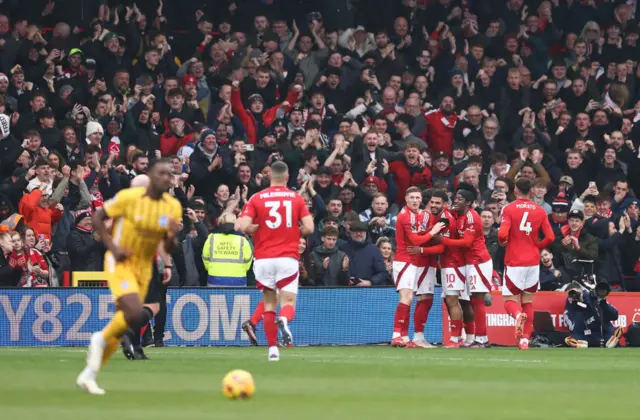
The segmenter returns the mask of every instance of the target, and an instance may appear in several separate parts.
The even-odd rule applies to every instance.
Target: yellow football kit
[[[114,244],[121,248],[127,248],[132,251],[132,255],[122,262],[117,262],[111,253],[107,252],[105,256],[105,270],[108,276],[108,283],[115,300],[124,295],[136,292],[144,302],[152,274],[153,262],[159,243],[165,238],[170,218],[177,222],[182,219],[182,207],[176,199],[167,193],[163,194],[161,199],[155,200],[146,195],[146,188],[138,187],[124,190],[118,193],[115,197],[104,204],[104,210],[109,218],[113,219],[112,235]]]
[[[165,237],[171,219],[177,222],[182,219],[182,206],[174,197],[165,192],[159,201],[147,196],[145,187],[137,187],[120,191],[115,197],[104,204],[104,211],[114,222],[112,231],[113,243],[119,247],[131,249],[132,254],[121,262],[117,262],[110,252],[105,253],[105,269],[109,286],[115,302],[124,295],[136,293],[141,301],[144,302],[152,276],[153,263],[158,246]],[[103,330],[102,334],[107,344],[104,350],[102,361],[103,366],[117,349],[123,335],[128,327],[122,310],[117,310],[112,320]]]

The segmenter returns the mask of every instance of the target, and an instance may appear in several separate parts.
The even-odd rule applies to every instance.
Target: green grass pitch
[[[367,347],[322,347],[282,349],[280,363],[267,363],[266,348],[172,348],[148,349],[149,361],[128,361],[118,352],[100,376],[98,382],[108,393],[104,396],[91,396],[75,388],[75,378],[84,365],[84,348],[0,349],[0,420],[85,419],[89,420],[162,419],[180,420],[195,419],[336,419],[388,420],[408,418],[441,419],[593,419],[604,420],[637,418],[640,412],[640,354],[632,349],[534,349],[524,352],[513,349],[398,349],[371,345]],[[228,371],[238,367],[253,373],[257,389],[253,398],[245,401],[229,401],[222,396],[220,382]]]

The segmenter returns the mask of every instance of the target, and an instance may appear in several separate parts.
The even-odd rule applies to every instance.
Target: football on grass
[[[224,396],[230,399],[246,399],[251,397],[255,390],[255,386],[253,378],[249,372],[242,370],[233,370],[224,377],[222,381],[222,391]]]

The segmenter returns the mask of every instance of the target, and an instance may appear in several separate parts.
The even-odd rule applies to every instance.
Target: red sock
[[[470,321],[468,322],[464,322],[464,329],[466,334],[469,335],[475,335],[475,323],[474,321]]]
[[[290,322],[294,319],[295,315],[295,308],[291,305],[286,305],[282,307],[281,308],[279,314],[280,317],[286,318],[288,322]]]
[[[261,320],[262,322],[264,311],[264,300],[261,300],[257,306],[255,310],[250,319],[250,321],[254,326],[258,325]]]
[[[263,316],[264,320],[264,328],[268,346],[270,347],[277,346],[278,344],[277,336],[278,332],[278,328],[276,324],[276,315],[274,311],[265,311]]]
[[[450,321],[451,333],[451,337],[457,339],[453,341],[457,341],[461,335],[462,328],[463,322],[462,320],[452,320]]]
[[[475,327],[475,335],[482,337],[487,335],[486,318],[486,308],[483,297],[472,297],[471,302],[473,309],[474,313]]]
[[[522,312],[519,305],[516,301],[510,300],[506,300],[504,303],[504,307],[507,313],[513,317],[514,319],[518,317],[518,315]]]
[[[532,302],[522,303],[523,312],[527,315],[527,320],[524,325],[523,329],[524,337],[530,339],[533,329],[533,319],[534,315],[533,306]]]
[[[417,301],[416,306],[414,310],[414,332],[419,333],[423,333],[428,318],[428,314],[430,310],[433,303],[433,299],[426,299]]]
[[[410,312],[410,306],[403,303],[399,303],[397,307],[394,319],[394,333],[399,333],[402,337],[405,330],[407,331],[406,335],[408,335],[408,323]]]

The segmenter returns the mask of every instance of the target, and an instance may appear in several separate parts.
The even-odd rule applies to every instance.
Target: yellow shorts
[[[151,266],[151,262],[143,264],[136,263],[132,261],[116,262],[108,251],[105,257],[105,270],[109,287],[113,295],[114,301],[125,295],[134,293],[139,296],[140,301],[144,303],[152,276]]]

